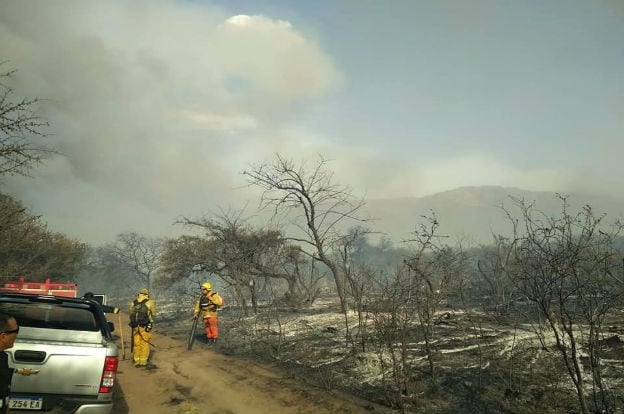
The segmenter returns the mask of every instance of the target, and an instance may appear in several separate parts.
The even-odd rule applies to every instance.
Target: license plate
[[[42,405],[43,399],[39,397],[18,397],[14,398],[10,398],[9,402],[9,406],[11,409],[30,410],[42,410]]]

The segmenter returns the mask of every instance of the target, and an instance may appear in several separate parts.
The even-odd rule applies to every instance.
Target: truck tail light
[[[101,383],[99,393],[108,393],[112,392],[115,380],[117,370],[118,366],[118,357],[107,356],[105,360]]]

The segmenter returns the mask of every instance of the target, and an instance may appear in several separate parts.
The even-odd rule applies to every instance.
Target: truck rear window
[[[94,316],[88,308],[83,308],[69,307],[55,304],[41,303],[16,303],[0,302],[0,313],[6,313],[15,317],[20,327],[31,327],[86,331],[99,331]]]

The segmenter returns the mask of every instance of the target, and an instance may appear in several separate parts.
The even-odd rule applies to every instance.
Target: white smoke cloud
[[[0,58],[18,71],[13,87],[23,95],[50,98],[42,107],[51,124],[50,143],[64,153],[35,171],[35,179],[13,178],[4,187],[45,217],[66,208],[73,213],[50,223],[88,241],[110,239],[116,232],[132,229],[148,232],[165,231],[175,217],[239,202],[246,197],[232,189],[242,186],[239,172],[264,153],[275,152],[271,138],[283,119],[291,116],[293,104],[318,99],[339,81],[339,74],[322,50],[287,22],[263,16],[229,16],[224,10],[187,3],[153,0],[92,2],[69,1],[3,2],[0,6]],[[261,142],[269,136],[269,145]]]

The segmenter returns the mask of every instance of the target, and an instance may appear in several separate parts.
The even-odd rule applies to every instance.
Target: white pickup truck
[[[118,364],[118,350],[111,333],[115,327],[106,318],[99,304],[95,301],[57,296],[0,293],[0,312],[15,316],[20,330],[13,348],[6,350],[9,356],[9,366],[14,369],[10,399],[11,413],[20,411],[72,414],[111,414],[113,407],[113,392]]]

